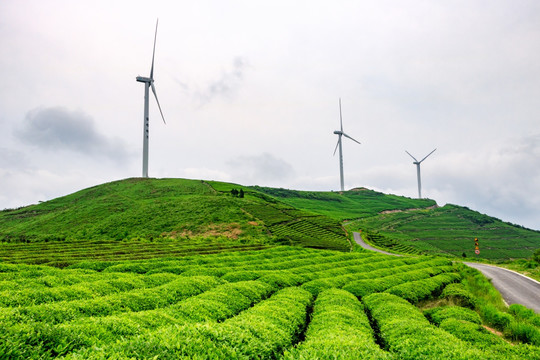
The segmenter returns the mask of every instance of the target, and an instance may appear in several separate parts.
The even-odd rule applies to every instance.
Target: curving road
[[[531,309],[540,314],[540,282],[510,270],[485,264],[464,262],[464,264],[477,269],[484,274],[487,278],[491,279],[493,285],[501,294],[507,304],[521,304]],[[401,256],[402,255],[393,254],[373,247],[364,242],[359,232],[353,232],[355,242],[362,247],[366,249],[383,253],[389,255]]]
[[[536,313],[540,313],[540,282],[510,270],[494,266],[477,263],[471,263],[465,262],[466,265],[477,269],[483,273],[487,278],[491,279],[494,286],[501,294],[507,304],[522,304],[528,308],[533,309]]]

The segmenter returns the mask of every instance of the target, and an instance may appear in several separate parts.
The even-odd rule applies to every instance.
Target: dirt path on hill
[[[403,209],[385,210],[378,213],[381,214],[390,214],[395,213],[408,212],[422,210],[430,210],[435,209],[440,207],[437,204],[432,206],[424,208],[417,208]]]

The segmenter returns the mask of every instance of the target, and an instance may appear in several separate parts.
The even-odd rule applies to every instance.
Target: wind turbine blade
[[[429,156],[434,152],[437,150],[435,148],[434,150],[424,157],[420,162],[421,163],[422,162]]]
[[[339,102],[340,116],[340,126],[341,132],[343,132],[342,117],[341,102],[341,98],[339,98]]]
[[[157,19],[156,24],[155,36],[154,41],[153,51],[152,62],[150,75],[150,79],[154,80],[153,79],[154,61],[155,51],[157,35],[158,23],[159,19]]]
[[[356,140],[348,135],[344,133],[343,132],[343,136],[344,136],[354,141],[359,144],[362,144]]]
[[[151,85],[152,91],[154,95],[159,109],[164,123],[166,124],[162,111],[160,105],[155,89],[154,83],[152,81]]]
[[[406,153],[412,158],[414,158],[412,159],[416,162],[418,162],[416,158],[407,151],[405,150]]]
[[[339,137],[339,138],[334,151],[333,155],[334,157],[337,150],[341,140],[341,137]]]

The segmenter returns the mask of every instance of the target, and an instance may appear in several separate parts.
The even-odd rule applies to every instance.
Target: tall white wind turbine
[[[142,177],[148,177],[148,158],[149,136],[149,88],[151,88],[155,98],[162,117],[164,124],[165,120],[157,96],[154,84],[153,71],[154,73],[154,61],[156,41],[157,35],[158,21],[156,21],[156,27],[154,41],[152,61],[150,75],[150,77],[145,77],[137,76],[135,81],[141,82],[145,84],[144,107],[143,139],[143,162]]]
[[[422,162],[434,152],[437,150],[435,149],[432,151],[421,160],[419,161],[412,155],[407,151],[405,150],[406,153],[414,160],[413,165],[414,163],[417,167],[417,171],[418,191],[418,198],[420,199],[422,198],[421,193],[421,182],[420,165]]]
[[[340,173],[340,179],[341,191],[344,191],[344,179],[343,164],[342,141],[342,136],[344,136],[350,139],[359,144],[361,143],[359,142],[343,132],[342,116],[341,105],[341,98],[339,99],[340,121],[340,130],[333,131],[335,132],[333,133],[338,135],[338,141],[334,152],[334,156],[339,146]]]

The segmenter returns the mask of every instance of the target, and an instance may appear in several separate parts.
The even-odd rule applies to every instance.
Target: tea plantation
[[[350,253],[285,246],[253,250],[228,250],[212,254],[124,261],[82,261],[62,269],[43,265],[0,263],[0,356],[11,359],[44,359],[55,358],[78,359],[180,358],[213,359],[329,359],[399,359],[437,358],[454,359],[532,359],[540,357],[540,337],[529,336],[514,345],[487,331],[480,325],[482,321],[498,327],[494,319],[504,318],[509,322],[499,329],[506,331],[514,323],[524,324],[538,336],[538,315],[530,314],[522,319],[494,308],[490,314],[481,302],[474,304],[474,296],[464,287],[474,270],[454,265],[447,259],[432,257],[393,257],[371,253]],[[457,312],[445,314],[444,321],[431,309],[426,317],[416,305],[429,303],[435,299],[439,305],[445,301],[474,315],[468,318]],[[461,293],[449,288],[459,284]]]
[[[356,219],[345,226],[355,229],[382,215],[435,212],[432,201],[413,200],[362,190],[361,195],[317,193],[297,199],[282,189],[249,188],[221,182],[174,179],[130,179],[102,185],[40,204],[0,212],[0,359],[455,359],[540,359],[540,315],[519,305],[506,306],[489,281],[476,270],[444,257],[428,255],[430,248],[415,247],[414,241],[391,236],[388,228],[363,231],[374,242],[407,255],[398,258],[367,251],[354,247],[340,221],[345,218]],[[335,211],[328,205],[347,197]],[[318,204],[309,209],[309,200]]]

